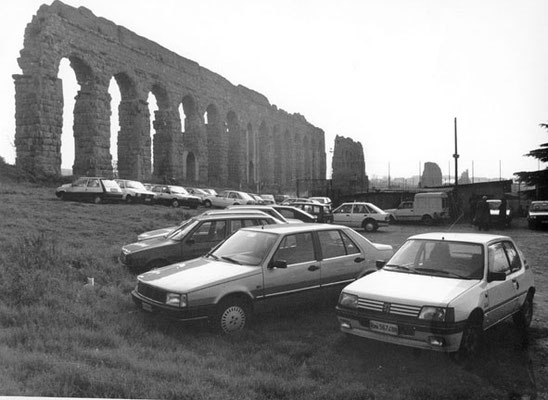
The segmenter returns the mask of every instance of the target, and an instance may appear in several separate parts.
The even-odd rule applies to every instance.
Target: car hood
[[[162,236],[160,237],[156,237],[146,240],[144,240],[129,244],[123,246],[123,251],[129,253],[133,253],[154,248],[159,248],[171,246],[179,242],[177,241],[166,238]]]
[[[397,211],[397,209],[395,208],[393,209],[384,209],[384,212],[387,213],[393,213]]]
[[[161,237],[163,237],[178,227],[176,226],[171,226],[173,227],[168,227],[142,233],[142,234],[138,235],[138,239],[139,241],[149,239]]]
[[[178,263],[146,272],[138,277],[140,281],[160,288],[167,291],[182,292],[188,293],[194,291],[210,286],[219,284],[228,281],[262,273],[261,268],[256,266],[250,266],[242,265],[221,261],[216,261],[202,257],[195,259]]]
[[[421,306],[425,304],[434,305],[446,306],[455,298],[480,282],[479,280],[466,280],[389,271],[383,270],[379,270],[360,279],[347,286],[343,290],[363,298],[382,300],[382,301],[416,305]]]

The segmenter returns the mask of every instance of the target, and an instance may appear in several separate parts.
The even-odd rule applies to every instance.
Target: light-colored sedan
[[[511,316],[519,327],[528,327],[532,320],[535,289],[532,269],[514,241],[509,236],[468,233],[453,233],[444,232],[423,234],[410,237],[399,249],[384,267],[345,287],[341,294],[337,308],[337,314],[342,332],[365,338],[417,348],[453,353],[465,360],[470,359],[478,352],[484,331]]]
[[[204,198],[203,203],[205,207],[214,207],[223,208],[232,205],[256,204],[256,200],[252,196],[245,192],[231,190],[227,190],[215,195]]]
[[[239,230],[203,257],[157,269],[138,276],[138,285],[131,294],[137,306],[145,311],[182,320],[208,319],[214,328],[225,333],[241,330],[247,325],[251,314],[284,307],[308,304],[312,301],[322,300],[331,295],[335,300],[343,287],[374,267],[379,260],[387,260],[393,253],[392,246],[372,243],[351,228],[327,224],[278,224]]]
[[[155,197],[154,193],[150,191],[140,182],[132,180],[120,179],[114,179],[119,186],[122,191],[122,200],[129,204],[130,203],[138,202],[141,203],[151,203]]]
[[[337,224],[347,225],[356,229],[362,229],[368,232],[376,231],[379,227],[388,225],[389,221],[390,215],[372,203],[364,202],[353,202],[351,203],[344,203],[335,209],[333,211],[333,222]]]

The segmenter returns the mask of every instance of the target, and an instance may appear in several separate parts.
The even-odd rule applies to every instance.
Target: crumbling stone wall
[[[342,195],[357,193],[366,192],[368,188],[368,179],[365,172],[365,162],[362,144],[351,139],[336,135],[332,163],[332,184],[333,190],[337,191]]]
[[[241,85],[235,86],[221,76],[146,39],[103,18],[97,17],[87,8],[74,8],[56,0],[49,6],[43,4],[26,28],[24,46],[18,61],[23,74],[14,75],[16,94],[16,164],[34,175],[60,175],[63,101],[62,83],[58,76],[59,62],[66,57],[75,73],[79,87],[74,110],[75,156],[73,170],[74,175],[113,175],[110,148],[110,129],[111,99],[107,89],[113,76],[120,89],[118,148],[118,171],[120,177],[147,180],[153,176],[174,178],[180,181],[206,183],[212,185],[259,186],[275,189],[294,188],[298,177],[325,178],[325,140],[323,131],[307,122],[302,115],[288,113],[270,104],[266,97]],[[147,100],[150,92],[155,96],[159,109],[150,117]],[[184,127],[178,110],[181,103],[185,114]],[[154,133],[151,141],[151,127]]]

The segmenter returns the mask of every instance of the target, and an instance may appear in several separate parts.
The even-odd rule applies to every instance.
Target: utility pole
[[[458,160],[459,156],[457,148],[457,119],[455,116],[454,121],[454,140],[455,152],[453,156],[455,160],[455,192],[457,191],[458,183]]]

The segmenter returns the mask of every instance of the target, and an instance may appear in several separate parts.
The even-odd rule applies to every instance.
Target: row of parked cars
[[[123,246],[119,259],[124,265],[139,273],[136,286],[131,295],[137,307],[144,311],[183,321],[207,320],[218,332],[231,334],[247,327],[254,314],[288,306],[297,307],[328,298],[338,299],[336,310],[340,330],[349,335],[423,349],[447,352],[468,359],[480,349],[483,331],[511,316],[519,327],[528,327],[532,320],[535,289],[531,266],[513,240],[507,236],[472,233],[432,233],[412,236],[396,251],[389,245],[372,242],[347,225],[295,222],[266,211],[274,207],[246,205],[207,211],[178,225],[141,234],[136,243]]]

